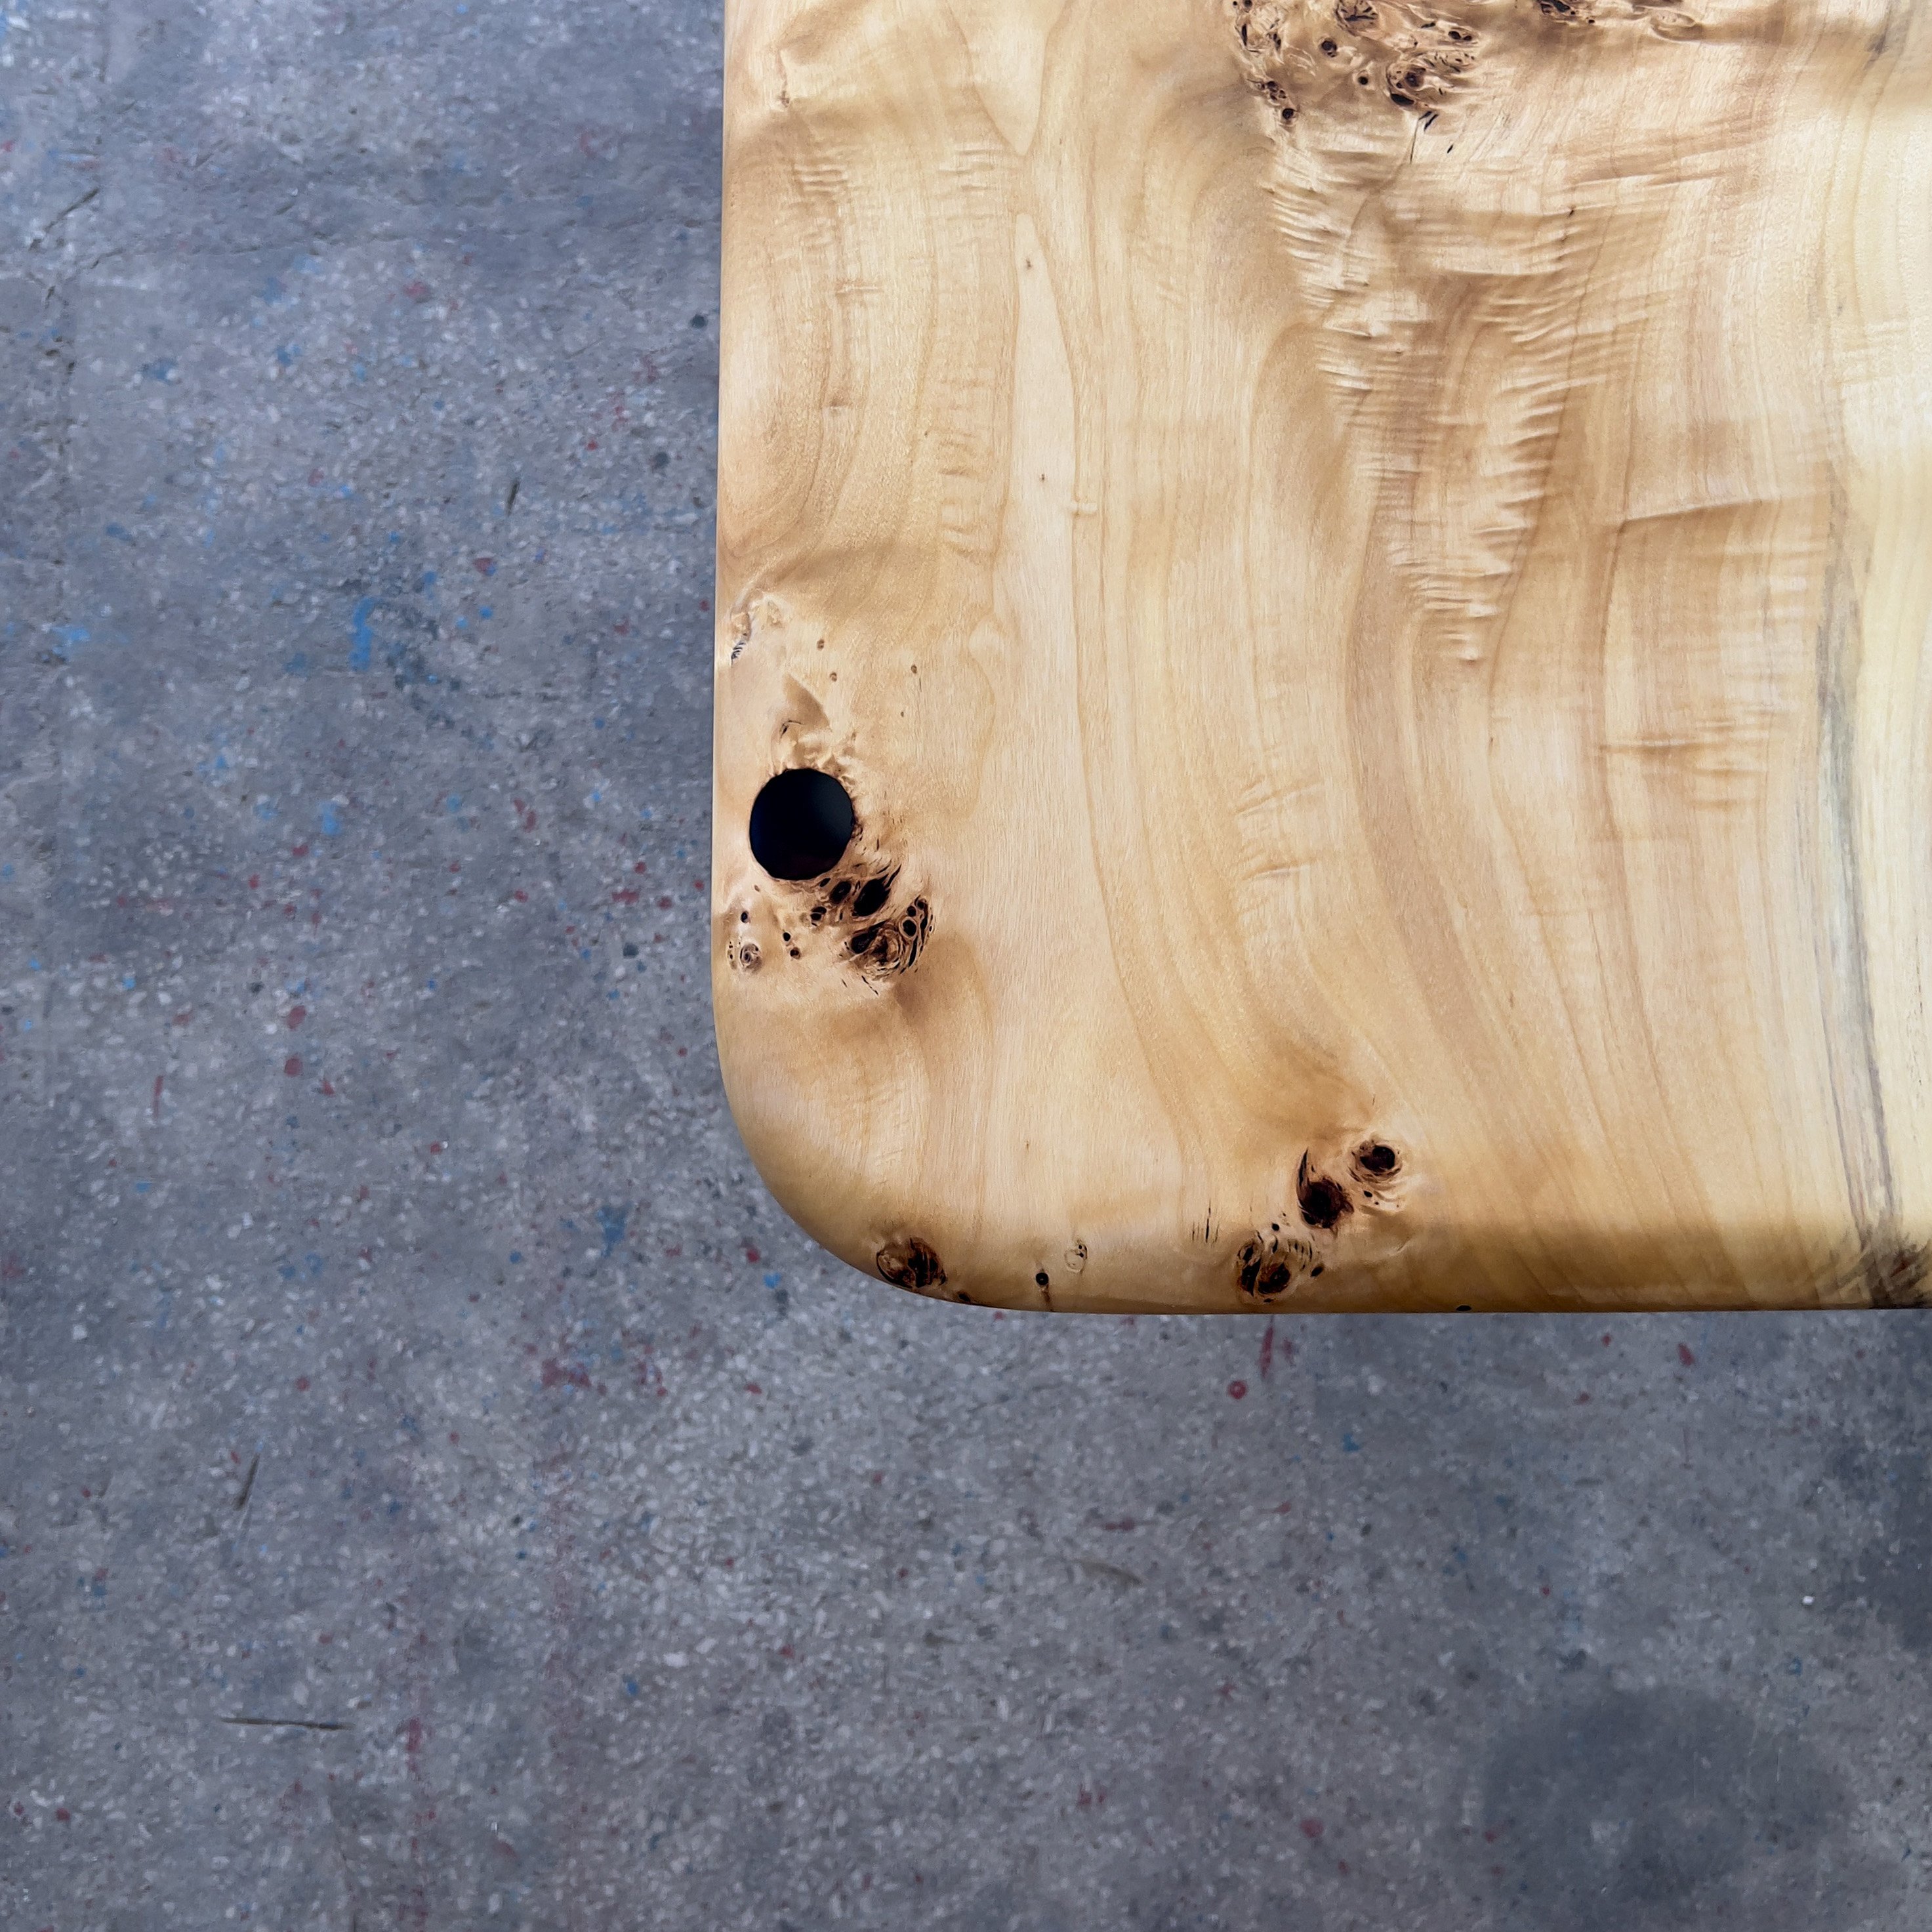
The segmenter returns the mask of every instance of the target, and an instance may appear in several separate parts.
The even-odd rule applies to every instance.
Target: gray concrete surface
[[[1932,1654],[1927,1318],[1051,1322],[903,1300],[819,1256],[762,1193],[730,1128],[710,1044],[704,955],[718,85],[716,2],[6,0],[0,92],[0,1923],[13,1932],[269,1928],[1918,1928],[1932,1922],[1926,1673]]]

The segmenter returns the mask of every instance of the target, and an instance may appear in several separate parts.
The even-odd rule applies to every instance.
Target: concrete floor
[[[784,1221],[748,1169],[719,1092],[705,992],[707,745],[719,101],[717,0],[9,2],[0,74],[0,1922],[11,1932],[273,1928],[1885,1928],[1929,1923],[1932,1319],[1905,1314],[1793,1319],[1021,1320],[904,1298],[831,1264]]]

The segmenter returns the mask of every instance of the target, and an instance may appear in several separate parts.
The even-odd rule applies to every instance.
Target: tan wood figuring
[[[733,0],[728,20],[713,963],[724,1078],[747,1145],[781,1201],[826,1246],[872,1274],[947,1299],[1052,1310],[1617,1309],[1924,1304],[1932,1221],[1932,0]],[[752,855],[748,814],[767,779],[796,766],[836,776],[856,814],[842,858],[802,882],[775,878]]]

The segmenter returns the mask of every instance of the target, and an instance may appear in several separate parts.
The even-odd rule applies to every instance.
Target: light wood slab
[[[1932,1232],[1932,6],[1865,0],[736,0],[728,7],[713,949],[718,1038],[733,1108],[762,1173],[807,1230],[858,1268],[946,1298],[1053,1310],[1670,1308],[1923,1304]],[[746,827],[760,787],[794,765],[837,776],[857,821],[838,867],[787,884],[754,861]]]

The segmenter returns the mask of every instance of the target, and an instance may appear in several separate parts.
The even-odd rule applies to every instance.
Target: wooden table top
[[[1690,0],[1684,8],[1568,0],[734,0],[728,10],[713,907],[715,1004],[726,1085],[747,1146],[778,1197],[818,1240],[874,1276],[945,1299],[1049,1310],[1630,1309],[1925,1305],[1932,1214],[1932,12],[1864,0]]]

